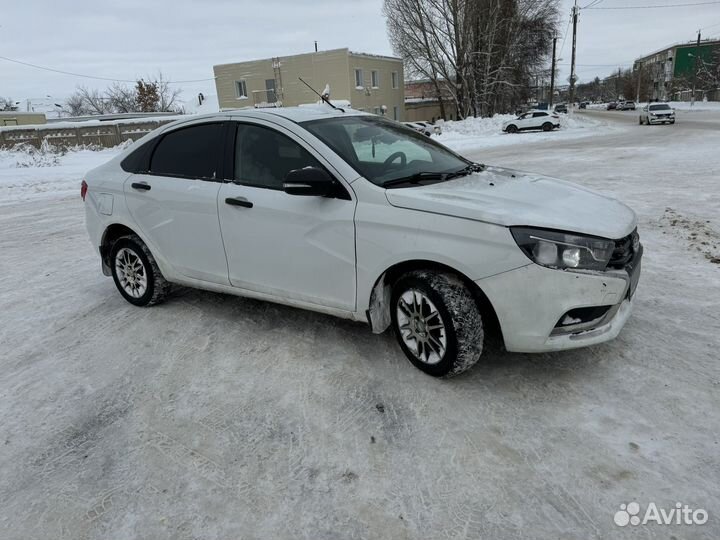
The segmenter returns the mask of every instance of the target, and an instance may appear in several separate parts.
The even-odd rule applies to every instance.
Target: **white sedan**
[[[520,115],[515,119],[504,124],[503,131],[509,133],[517,133],[521,131],[535,130],[550,131],[560,127],[560,117],[556,114],[541,110],[532,110]]]
[[[642,108],[639,117],[639,124],[642,125],[663,124],[667,123],[671,124],[675,124],[675,111],[666,103],[650,103]]]
[[[176,284],[277,302],[367,323],[376,334],[392,326],[402,351],[416,367],[434,376],[452,376],[468,369],[481,357],[486,336],[496,332],[510,352],[546,352],[596,344],[615,338],[630,315],[642,254],[634,211],[614,199],[565,182],[470,162],[428,137],[380,116],[324,106],[235,111],[180,120],[157,129],[104,165],[87,173],[81,188],[90,240],[100,255],[103,273],[112,277],[122,297],[138,307],[160,303]]]

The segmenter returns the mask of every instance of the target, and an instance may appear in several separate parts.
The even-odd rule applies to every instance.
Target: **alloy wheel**
[[[439,363],[444,357],[447,347],[447,335],[444,323],[435,305],[423,292],[415,289],[408,289],[398,298],[396,310],[398,328],[403,342],[417,360],[430,365]]]
[[[138,255],[132,250],[128,248],[121,248],[117,253],[115,257],[115,267],[117,276],[121,286],[126,293],[134,298],[139,298],[143,296],[147,290],[148,282],[147,272],[144,264]]]

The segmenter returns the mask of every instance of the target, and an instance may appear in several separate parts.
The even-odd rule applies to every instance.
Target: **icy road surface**
[[[589,349],[533,356],[493,352],[466,375],[447,381],[431,379],[409,365],[390,334],[373,336],[365,326],[272,304],[180,288],[162,306],[146,309],[129,306],[101,273],[97,257],[87,239],[78,185],[83,167],[99,156],[74,156],[60,168],[0,170],[0,405],[0,536],[3,540],[124,539],[503,539],[686,538],[716,540],[720,535],[720,196],[720,131],[683,126],[682,115],[674,127],[617,124],[614,130],[579,139],[521,136],[522,146],[462,151],[480,161],[558,176],[619,196],[637,210],[646,254],[633,317],[616,341]],[[612,518],[621,505],[634,501],[670,509],[678,502],[708,511],[706,525],[616,527]]]

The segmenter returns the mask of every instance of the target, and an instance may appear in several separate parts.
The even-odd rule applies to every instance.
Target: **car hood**
[[[637,224],[637,219],[633,210],[615,199],[571,183],[543,176],[503,168],[489,167],[483,171],[442,183],[398,189],[386,189],[386,196],[390,204],[397,207],[464,218],[506,226],[533,226],[587,234],[613,239],[618,239],[630,234]]]

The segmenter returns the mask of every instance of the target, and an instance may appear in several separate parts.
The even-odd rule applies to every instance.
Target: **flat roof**
[[[281,60],[294,58],[311,55],[321,55],[329,53],[333,53],[344,52],[350,56],[358,56],[376,59],[395,61],[400,61],[403,59],[396,57],[388,56],[352,51],[347,48],[337,48],[339,49],[334,49],[319,51],[311,51],[306,53],[302,53],[290,55],[279,56],[267,58],[252,59],[226,63],[216,64],[212,67],[217,67],[254,62],[265,61],[271,61],[275,58],[279,58]]]
[[[680,47],[693,47],[697,46],[697,41],[695,40],[693,41],[676,43],[657,50],[651,53],[645,55],[641,57],[636,58],[634,62],[638,62],[649,58],[661,53]],[[700,46],[714,45],[715,44],[720,45],[720,39],[706,39],[700,41]]]

